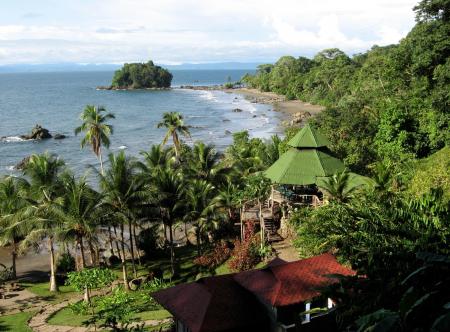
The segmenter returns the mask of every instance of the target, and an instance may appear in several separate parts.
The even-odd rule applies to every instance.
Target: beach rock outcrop
[[[32,129],[32,130],[30,135],[23,135],[19,136],[23,139],[28,140],[34,140],[32,139],[39,140],[53,138],[49,131],[38,124]]]
[[[307,111],[296,112],[292,117],[292,120],[290,121],[290,125],[294,125],[302,123],[305,120],[311,117],[311,113],[310,113]]]
[[[26,166],[28,163],[30,159],[30,156],[28,156],[24,158],[16,165],[14,167],[15,170],[23,170]]]

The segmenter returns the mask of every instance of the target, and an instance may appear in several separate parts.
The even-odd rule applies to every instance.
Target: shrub
[[[137,248],[144,251],[146,256],[148,257],[152,257],[159,248],[158,242],[159,240],[159,232],[158,225],[156,225],[142,230],[141,231],[138,236],[137,241]]]
[[[67,272],[74,271],[75,269],[75,258],[68,252],[64,252],[60,257],[57,263],[57,270],[60,272]]]
[[[250,269],[256,265],[260,261],[259,248],[259,238],[255,234],[255,224],[251,221],[246,221],[245,228],[244,237],[243,241],[236,240],[234,244],[234,248],[231,255],[232,256],[228,264],[230,269],[234,271],[244,271]]]
[[[212,269],[220,265],[227,260],[230,256],[231,250],[225,241],[220,241],[214,248],[212,252],[206,254],[194,259],[194,264],[211,269]]]

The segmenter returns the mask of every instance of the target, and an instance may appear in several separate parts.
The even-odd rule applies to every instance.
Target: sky
[[[376,44],[380,46],[396,43],[407,34],[414,25],[414,14],[412,9],[419,0],[204,0],[0,0],[0,65],[15,64],[86,63],[103,64],[153,60],[158,63],[169,64],[217,62],[273,62],[282,55],[305,56],[310,57],[322,49],[336,47],[351,55],[368,49]]]

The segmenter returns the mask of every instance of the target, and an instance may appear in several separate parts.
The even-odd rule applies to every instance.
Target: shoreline
[[[315,105],[299,100],[288,100],[282,95],[277,94],[272,92],[263,92],[259,90],[255,89],[243,88],[237,88],[235,89],[229,89],[225,90],[231,93],[235,93],[243,95],[249,99],[252,99],[252,102],[270,104],[274,105],[274,110],[292,115],[294,115],[298,112],[309,112],[313,117],[325,109],[323,106]]]
[[[273,111],[284,113],[291,119],[289,120],[282,121],[281,125],[286,127],[287,126],[299,125],[304,121],[311,117],[314,117],[325,109],[325,107],[298,100],[286,100],[285,96],[277,94],[273,92],[264,92],[257,89],[243,88],[245,87],[237,88],[228,88],[218,85],[211,86],[181,86],[176,88],[183,89],[205,91],[221,91],[229,94],[233,93],[244,96],[248,100],[253,103],[273,105]]]

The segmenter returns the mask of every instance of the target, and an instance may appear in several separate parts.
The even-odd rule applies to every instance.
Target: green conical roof
[[[306,124],[288,143],[289,146],[297,148],[316,148],[328,146],[331,144],[329,140],[308,124]]]
[[[270,167],[266,170],[264,174],[268,178],[274,183],[280,184],[303,185],[311,185],[317,183],[318,178],[330,176],[338,172],[342,172],[345,168],[344,164],[339,159],[335,158],[323,151],[315,149],[303,149],[291,148],[286,152]]]

